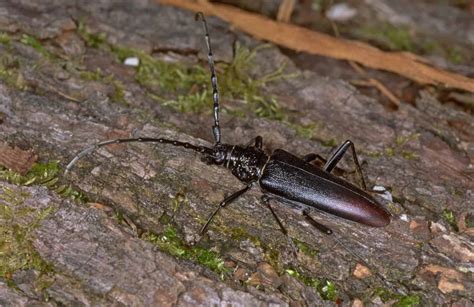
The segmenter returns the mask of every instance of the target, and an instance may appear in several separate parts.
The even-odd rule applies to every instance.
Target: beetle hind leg
[[[349,148],[351,149],[352,156],[356,167],[356,171],[360,179],[360,184],[363,190],[367,191],[366,185],[362,171],[355,149],[354,143],[350,140],[346,140],[345,142],[338,147],[332,156],[328,159],[323,167],[324,171],[330,172],[334,169]]]
[[[306,155],[302,158],[305,162],[309,163],[313,161],[318,160],[322,162],[322,163],[326,163],[328,161],[320,155],[319,154],[311,153]]]
[[[302,213],[306,220],[313,226],[323,233],[327,235],[331,235],[333,232],[331,229],[324,225],[318,222],[310,216],[308,210],[306,210],[306,209],[302,211]]]

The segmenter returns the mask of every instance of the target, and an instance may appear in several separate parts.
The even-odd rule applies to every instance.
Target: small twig
[[[277,21],[288,23],[290,22],[291,16],[294,10],[295,4],[295,0],[282,0],[281,5],[280,3],[279,9],[277,15]]]
[[[356,63],[352,61],[348,61],[351,67],[358,73],[362,76],[368,80],[365,82],[362,81],[350,82],[355,85],[370,86],[375,87],[383,95],[389,99],[389,101],[393,103],[396,107],[400,107],[400,100],[382,83],[376,79],[369,77],[367,77],[367,73],[361,66]],[[339,37],[340,35],[337,25],[331,20],[329,20],[332,27],[334,33],[336,37]]]
[[[401,52],[385,52],[365,43],[345,39],[341,39],[291,24],[278,22],[254,13],[247,12],[232,6],[205,2],[197,2],[185,0],[155,0],[160,3],[203,12],[208,15],[214,15],[232,24],[234,28],[244,32],[258,39],[265,40],[293,50],[330,57],[337,59],[355,61],[369,68],[386,70],[398,74],[421,84],[431,84],[444,87],[456,88],[474,92],[474,79],[424,64],[420,60]]]

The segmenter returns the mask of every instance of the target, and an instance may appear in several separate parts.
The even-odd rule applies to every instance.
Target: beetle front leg
[[[211,221],[221,208],[223,208],[246,192],[251,188],[252,184],[249,184],[244,188],[232,194],[224,199],[219,205],[216,209],[209,217],[207,221],[200,231],[201,235],[205,233]]]

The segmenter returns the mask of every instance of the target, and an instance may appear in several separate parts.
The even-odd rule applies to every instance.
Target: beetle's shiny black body
[[[303,206],[312,207],[355,222],[374,227],[382,227],[390,224],[390,215],[371,195],[354,185],[336,176],[281,149],[275,150],[271,156],[266,155],[261,148],[254,146],[246,147],[224,144],[215,147],[212,155],[207,160],[216,164],[220,164],[231,170],[232,174],[245,183],[258,183],[262,191],[269,196],[298,203]]]
[[[333,214],[337,216],[370,226],[379,227],[386,226],[390,221],[390,216],[386,210],[372,197],[366,192],[344,180],[320,169],[283,150],[277,149],[270,157],[258,182],[263,192],[273,194],[285,199],[300,203]]]
[[[304,208],[303,213],[310,223],[329,235],[333,231],[313,220],[306,209],[311,207],[360,223],[370,226],[379,227],[389,224],[391,215],[371,196],[367,193],[365,183],[353,143],[349,140],[343,143],[327,161],[318,155],[312,154],[299,158],[281,149],[276,150],[269,156],[262,150],[262,137],[256,137],[253,145],[241,146],[221,143],[221,133],[219,123],[219,95],[213,57],[207,25],[203,15],[198,13],[197,17],[202,19],[206,36],[206,42],[208,49],[208,58],[211,75],[211,82],[213,93],[214,124],[212,128],[215,142],[213,147],[198,146],[185,142],[161,138],[134,138],[110,140],[95,144],[79,152],[66,167],[66,173],[83,156],[100,147],[115,143],[144,142],[167,144],[193,150],[203,155],[203,160],[208,163],[226,167],[241,181],[247,185],[225,198],[211,215],[201,230],[202,234],[217,212],[224,207],[248,191],[254,185],[258,184],[264,194],[263,201],[268,207],[285,234],[286,230],[272,209],[268,201],[272,198],[277,198],[290,202],[297,203]],[[350,149],[361,181],[361,189],[336,176],[330,174],[349,148]],[[326,163],[321,169],[309,162],[317,158]]]

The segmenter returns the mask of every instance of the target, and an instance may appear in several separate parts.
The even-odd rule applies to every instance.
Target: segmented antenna
[[[213,101],[214,123],[212,129],[216,144],[219,144],[221,141],[221,133],[219,123],[219,93],[217,83],[217,77],[215,71],[215,67],[213,55],[211,45],[211,41],[206,20],[202,12],[198,12],[195,16],[196,21],[201,20],[203,24],[203,26],[205,33],[205,39],[208,51],[208,61],[209,67],[211,74],[211,83],[213,91]]]
[[[201,153],[205,153],[211,155],[213,154],[213,150],[210,148],[202,146],[196,146],[190,143],[167,139],[161,138],[149,138],[144,137],[140,138],[132,138],[109,140],[94,144],[84,149],[77,154],[69,163],[66,167],[65,174],[67,174],[76,162],[82,157],[96,150],[101,147],[112,144],[128,143],[132,142],[151,143],[156,143],[167,144],[175,146],[183,147]]]

